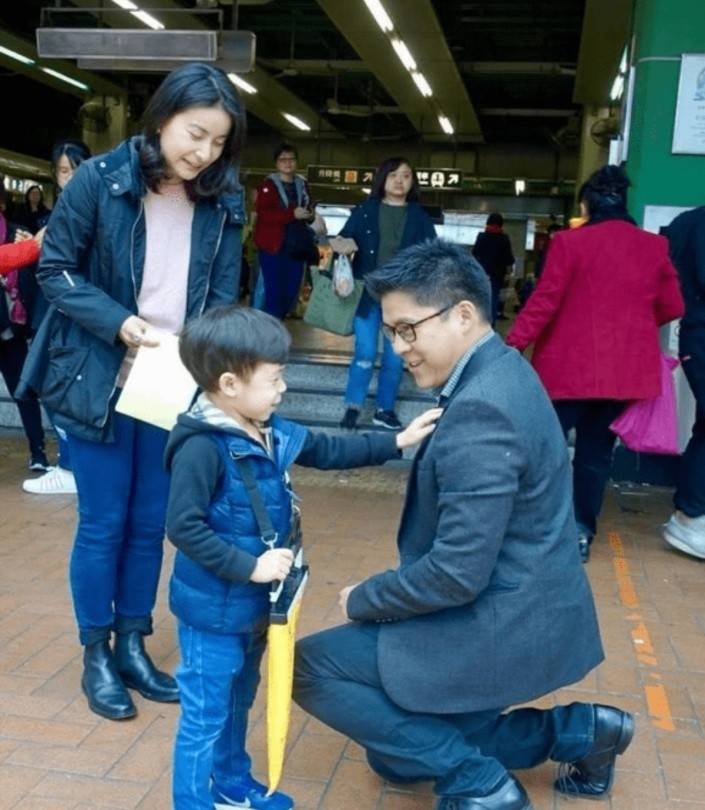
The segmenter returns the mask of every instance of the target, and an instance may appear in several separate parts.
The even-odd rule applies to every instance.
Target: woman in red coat
[[[675,269],[669,261],[667,240],[639,229],[626,212],[626,193],[630,180],[619,167],[607,166],[593,174],[580,190],[579,198],[587,223],[575,230],[558,233],[553,240],[540,281],[507,337],[507,343],[522,351],[534,343],[532,362],[554,405],[564,431],[576,430],[574,466],[574,505],[582,559],[587,560],[611,466],[615,436],[608,427],[629,401],[653,397],[660,393],[660,365],[659,326],[683,315],[684,306]]]

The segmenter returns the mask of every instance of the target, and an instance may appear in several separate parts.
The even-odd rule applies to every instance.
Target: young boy
[[[170,586],[170,608],[177,618],[181,661],[176,676],[180,691],[181,715],[175,746],[173,786],[173,810],[207,810],[243,807],[265,810],[290,810],[294,801],[280,791],[267,798],[266,788],[250,775],[251,760],[245,749],[248,710],[254,702],[269,613],[269,583],[285,578],[294,562],[291,550],[280,547],[289,535],[293,496],[286,470],[294,463],[321,468],[346,468],[377,464],[398,456],[400,449],[416,444],[432,431],[440,410],[427,411],[398,434],[372,433],[339,438],[310,432],[307,428],[272,415],[287,387],[282,377],[290,343],[289,334],[277,319],[262,312],[233,306],[216,308],[186,326],[180,341],[180,357],[203,391],[189,412],[181,415],[170,437],[165,459],[172,476],[167,517],[167,536],[178,549]],[[241,471],[242,458],[248,464],[278,540],[271,549],[264,543]]]

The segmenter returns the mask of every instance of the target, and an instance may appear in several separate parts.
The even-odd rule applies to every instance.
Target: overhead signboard
[[[313,165],[307,165],[307,179],[309,183],[320,185],[348,186],[355,185],[368,186],[372,185],[376,169],[372,167],[352,167]],[[460,190],[462,186],[463,172],[459,169],[417,168],[416,172],[420,187],[424,189],[443,190]]]

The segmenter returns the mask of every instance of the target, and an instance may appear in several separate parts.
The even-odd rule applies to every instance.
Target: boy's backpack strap
[[[275,531],[258,486],[255,476],[248,458],[237,454],[231,451],[231,457],[237,465],[250,500],[262,542],[270,548],[274,548],[278,537],[277,532]]]

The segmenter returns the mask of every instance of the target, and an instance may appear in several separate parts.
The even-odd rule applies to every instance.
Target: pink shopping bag
[[[621,440],[626,447],[637,452],[675,455],[679,454],[676,397],[673,371],[679,364],[678,359],[661,353],[661,393],[654,398],[635,401],[626,407],[620,416],[611,423],[610,428]]]

